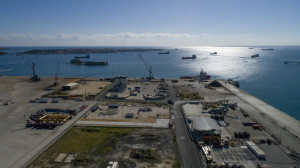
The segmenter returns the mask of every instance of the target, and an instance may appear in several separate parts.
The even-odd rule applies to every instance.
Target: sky
[[[300,45],[300,0],[0,0],[0,46],[273,46]]]

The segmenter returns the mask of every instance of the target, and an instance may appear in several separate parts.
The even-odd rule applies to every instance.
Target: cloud
[[[129,46],[131,45],[140,46],[150,45],[155,46],[161,46],[184,45],[190,45],[200,43],[205,41],[204,39],[209,36],[206,34],[197,34],[177,33],[179,34],[171,33],[135,33],[127,32],[125,33],[119,33],[97,34],[88,35],[86,34],[64,34],[66,33],[53,34],[0,34],[0,45],[4,46],[13,45],[29,46],[52,45],[57,46],[61,45],[68,46],[76,45],[89,46],[95,46],[99,45],[106,46],[114,45]]]
[[[290,38],[269,37],[263,37],[250,34],[242,34],[228,35],[212,34],[198,33],[200,34],[178,33],[136,33],[127,32],[123,33],[118,33],[96,34],[69,34],[65,33],[53,34],[0,34],[0,46],[225,46],[232,45],[230,46],[265,45],[290,45],[299,44],[300,42],[299,40],[290,41]]]

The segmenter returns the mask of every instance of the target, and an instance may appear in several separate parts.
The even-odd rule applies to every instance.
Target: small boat
[[[196,55],[192,55],[192,57],[182,57],[182,59],[196,59]]]
[[[214,53],[210,53],[210,55],[217,55],[217,52],[212,52]]]
[[[90,55],[88,54],[85,55],[87,56],[75,56],[75,58],[90,58]]]
[[[251,58],[254,58],[259,57],[259,54],[254,54],[256,55],[252,55]]]
[[[78,58],[73,58],[75,59],[71,59],[70,63],[72,64],[81,65],[93,66],[104,65],[104,66],[108,65],[108,62],[103,61],[103,62],[88,61],[82,61]]]
[[[160,52],[157,54],[169,54],[171,52],[168,51],[166,52]]]
[[[275,50],[272,48],[264,48],[261,50]]]
[[[192,76],[180,76],[180,79],[194,79],[196,77]]]
[[[82,64],[85,65],[91,66],[104,65],[104,66],[108,65],[108,62],[98,62],[90,61],[86,61]]]
[[[209,75],[205,72],[203,70],[202,68],[199,75],[199,80],[203,81],[201,80],[207,80],[211,78],[211,75]]]
[[[240,86],[238,81],[237,80],[229,79],[228,78],[228,83],[229,83],[239,88],[239,86]]]

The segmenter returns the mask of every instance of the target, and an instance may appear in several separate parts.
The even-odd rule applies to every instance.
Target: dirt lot
[[[102,81],[82,81],[79,86],[76,88],[72,90],[68,91],[65,91],[70,95],[95,95],[103,90],[110,84],[111,84],[110,82]]]
[[[115,150],[114,150],[106,156],[107,160],[120,160],[118,159],[124,160],[128,159],[136,164],[135,168],[136,167],[159,167],[163,168],[172,167],[176,167],[177,164],[180,165],[178,159],[178,154],[175,140],[173,131],[169,129],[136,129],[133,133],[125,137],[123,141],[119,141]],[[153,151],[153,155],[154,161],[151,161],[151,158],[143,158],[143,154],[140,159],[134,159],[132,155],[133,152],[140,149],[148,149]]]
[[[69,131],[29,166],[30,168],[43,166],[44,167],[101,167],[106,168],[110,161],[118,162],[120,168],[135,167],[161,167],[165,168],[172,167],[180,167],[176,143],[173,130],[169,129],[144,129],[122,128],[117,128],[75,127]],[[75,157],[70,163],[66,163],[68,156]]]
[[[54,92],[48,96],[52,98],[56,97],[60,97],[66,99],[70,99],[78,97],[84,97],[89,100],[94,98],[107,88],[111,83],[111,82],[95,80],[87,80],[84,79],[80,80],[72,81],[75,82],[79,84],[79,85],[71,90],[63,90],[61,89],[63,85],[56,86],[54,87],[58,90]],[[68,83],[63,83],[66,84]]]
[[[164,119],[169,119],[170,115],[168,106],[164,105],[165,106],[158,106],[154,104],[144,104],[132,103],[126,102],[128,103],[119,102],[119,107],[116,109],[110,109],[109,110],[108,105],[113,103],[107,102],[98,103],[99,109],[94,112],[89,113],[87,117],[85,118],[90,119],[125,119],[125,115],[128,113],[133,113],[134,115],[133,119],[143,120],[146,119],[157,119],[155,118]],[[150,111],[142,111],[139,109],[146,109],[144,108],[149,108],[152,110]],[[129,120],[131,119],[126,119]]]
[[[179,98],[185,100],[201,100],[205,98],[199,94],[196,90],[194,85],[192,84],[185,84],[177,88],[178,94],[179,94]]]

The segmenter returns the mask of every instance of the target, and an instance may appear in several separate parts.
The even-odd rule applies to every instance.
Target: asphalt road
[[[192,141],[182,112],[180,106],[184,104],[186,102],[181,101],[177,101],[171,108],[171,112],[175,113],[174,114],[175,128],[175,132],[178,146],[181,163],[181,167],[184,168],[200,168],[205,167],[204,164],[204,160],[203,156],[198,150],[194,141]]]

